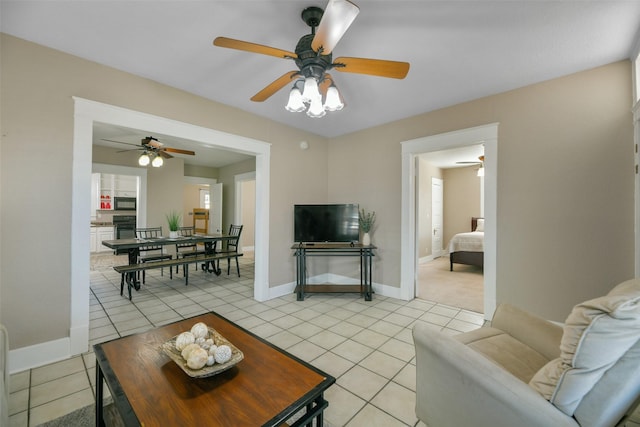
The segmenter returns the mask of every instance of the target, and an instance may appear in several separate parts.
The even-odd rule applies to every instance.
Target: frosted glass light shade
[[[317,97],[312,100],[308,110],[307,111],[307,115],[310,117],[315,118],[319,118],[323,117],[326,113],[326,112],[322,104],[322,100],[319,94]]]
[[[140,166],[145,166],[149,165],[150,161],[151,161],[149,155],[145,152],[139,157],[138,162]]]
[[[305,111],[306,107],[302,99],[302,94],[297,87],[293,87],[290,92],[288,102],[285,108],[291,112],[300,112]]]
[[[302,102],[311,102],[315,99],[321,97],[318,87],[318,83],[314,77],[308,77],[305,79],[304,88],[302,94]]]
[[[324,106],[324,110],[333,111],[341,110],[344,105],[340,99],[339,93],[335,85],[332,84],[327,91],[326,98]]]
[[[153,167],[159,167],[163,165],[163,161],[162,157],[158,155],[153,159],[152,164]]]

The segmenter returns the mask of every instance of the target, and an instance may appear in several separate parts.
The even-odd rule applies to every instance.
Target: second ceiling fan
[[[308,7],[302,11],[302,20],[311,27],[311,33],[300,37],[294,52],[225,37],[217,37],[212,44],[216,46],[257,53],[294,61],[298,69],[284,74],[253,96],[251,101],[262,102],[287,85],[293,83],[287,106],[288,111],[307,111],[307,115],[314,117],[322,117],[326,111],[340,110],[344,104],[338,92],[332,77],[327,71],[333,69],[337,71],[371,75],[390,78],[403,79],[409,71],[409,63],[403,62],[364,58],[340,57],[333,60],[332,51],[352,23],[359,12],[358,6],[347,0],[329,0],[325,10],[318,7]],[[324,106],[321,100],[325,97]]]

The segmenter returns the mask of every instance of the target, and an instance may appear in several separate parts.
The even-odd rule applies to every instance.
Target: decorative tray
[[[215,346],[228,345],[232,352],[231,359],[223,364],[216,363],[211,366],[204,366],[202,369],[194,370],[188,367],[186,360],[182,357],[181,352],[176,349],[175,345],[177,337],[177,335],[162,344],[162,349],[188,376],[196,378],[202,378],[212,376],[218,374],[231,368],[244,359],[244,354],[236,347],[225,338],[212,328],[208,326],[209,334],[209,338],[213,338]]]

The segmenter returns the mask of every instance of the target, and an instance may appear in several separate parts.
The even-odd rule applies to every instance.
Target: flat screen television
[[[294,242],[357,242],[359,238],[359,204],[314,204],[312,205],[294,205]]]

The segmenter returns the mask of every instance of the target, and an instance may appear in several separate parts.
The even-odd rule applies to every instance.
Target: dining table
[[[217,244],[229,240],[237,238],[237,236],[232,236],[227,234],[215,233],[210,234],[196,234],[189,236],[168,237],[164,236],[151,238],[134,238],[110,240],[103,240],[101,244],[113,250],[117,253],[127,252],[129,265],[138,264],[141,249],[149,245],[158,246],[168,246],[187,243],[204,244],[204,251],[205,255],[212,255],[216,253]],[[137,290],[140,290],[140,282],[136,273],[127,273],[125,279],[127,284]],[[202,266],[204,271],[218,275],[221,275],[221,268],[213,261],[208,261]]]

